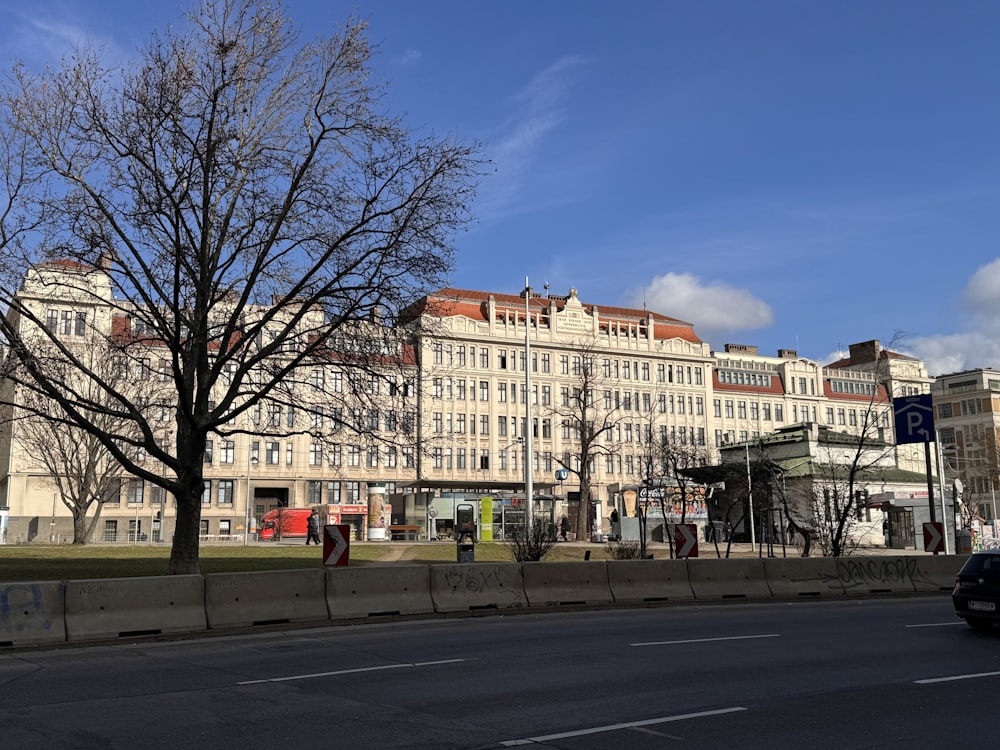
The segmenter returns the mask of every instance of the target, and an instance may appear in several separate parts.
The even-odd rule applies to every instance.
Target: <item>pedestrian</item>
[[[308,519],[307,524],[308,530],[306,543],[307,547],[311,541],[318,545],[320,544],[320,540],[318,532],[318,510],[314,509]]]
[[[620,529],[620,517],[617,508],[613,507],[609,517],[611,528],[611,538],[616,541],[620,539],[621,534]]]
[[[564,515],[561,519],[560,524],[560,537],[562,541],[568,541],[568,533],[570,529],[570,523],[568,517]]]

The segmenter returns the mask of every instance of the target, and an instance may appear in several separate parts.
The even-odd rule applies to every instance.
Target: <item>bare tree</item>
[[[625,410],[619,393],[613,389],[614,382],[599,370],[596,360],[596,346],[592,339],[579,342],[573,359],[571,377],[550,411],[554,421],[567,429],[571,437],[567,444],[574,448],[555,458],[561,466],[577,477],[580,491],[580,507],[576,524],[577,539],[582,540],[589,538],[588,516],[592,497],[592,479],[595,461],[603,456],[616,453],[619,447],[614,431],[624,417]],[[633,396],[626,391],[624,398],[629,399]]]
[[[36,390],[21,387],[13,400],[19,405],[5,408],[4,429],[16,437],[21,454],[40,464],[47,474],[46,478],[72,515],[74,532],[73,544],[83,544],[91,539],[105,501],[118,502],[124,471],[122,466],[94,432],[88,432],[69,419],[55,400]],[[63,390],[76,392],[89,423],[100,433],[118,435],[128,434],[134,441],[139,437],[134,423],[116,413],[104,390],[91,381],[77,379],[75,370],[62,368]],[[122,393],[129,393],[134,402],[148,407],[155,401],[153,389],[141,388],[115,352],[97,342],[85,342],[76,348],[75,354],[106,383]],[[39,347],[35,354],[40,362],[46,360],[51,372],[59,371],[58,354],[50,359],[45,355],[52,347]],[[141,451],[133,451],[132,459],[140,463],[144,457]],[[17,360],[12,360],[9,365],[18,367]]]
[[[383,89],[373,82],[364,23],[351,20],[335,35],[303,43],[279,7],[260,0],[207,0],[181,23],[152,38],[136,59],[115,70],[104,67],[96,53],[82,49],[60,67],[36,76],[20,65],[0,95],[5,175],[0,296],[10,309],[0,328],[21,368],[13,370],[17,383],[54,399],[70,421],[98,439],[127,471],[172,493],[178,508],[169,573],[198,572],[203,453],[210,435],[257,431],[249,416],[259,408],[282,417],[262,421],[264,435],[301,433],[305,392],[318,404],[342,397],[309,375],[332,363],[347,362],[357,367],[406,361],[405,343],[393,338],[398,310],[430,288],[440,286],[451,264],[453,233],[466,224],[480,169],[476,146],[436,137],[419,137],[384,112]],[[160,448],[157,424],[131,399],[78,357],[38,303],[19,293],[23,279],[33,275],[70,309],[92,312],[84,323],[136,363],[159,357],[155,372],[172,387],[173,445]],[[103,408],[61,388],[56,371],[36,356],[37,343],[47,341],[76,375],[103,390],[113,407]],[[92,423],[95,410],[125,417],[137,426],[140,439],[104,432]],[[168,468],[162,475],[133,460],[137,447]],[[76,271],[57,278],[50,262],[66,258]]]
[[[664,432],[654,439],[652,446],[661,491],[656,496],[664,522],[664,535],[668,544],[671,557],[675,555],[673,536],[670,530],[669,518],[678,516],[672,512],[672,506],[678,503],[680,511],[678,523],[686,524],[689,507],[689,500],[697,483],[691,478],[690,470],[707,465],[709,456],[706,446],[696,444],[694,431],[689,432],[682,438],[677,433],[669,434]]]

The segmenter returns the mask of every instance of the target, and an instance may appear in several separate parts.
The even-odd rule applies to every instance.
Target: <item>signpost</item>
[[[934,503],[933,478],[931,466],[930,443],[934,440],[935,432],[933,412],[933,403],[931,393],[897,397],[893,401],[895,436],[897,445],[911,443],[924,443],[925,461],[927,477],[929,515],[931,524],[937,526]],[[925,547],[927,543],[927,523],[924,527]],[[935,554],[942,550],[934,549]],[[942,511],[942,522],[945,515]]]
[[[923,523],[923,533],[924,551],[931,552],[936,554],[944,551],[944,543],[943,524],[938,522]]]
[[[685,523],[674,525],[674,537],[676,553],[676,558],[681,559],[698,556],[697,525]]]
[[[325,566],[335,566],[339,567],[348,566],[349,562],[349,553],[350,525],[344,524],[324,525],[323,559]]]

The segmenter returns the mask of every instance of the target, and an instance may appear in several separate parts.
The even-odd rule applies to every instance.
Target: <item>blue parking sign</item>
[[[932,397],[929,393],[911,396],[899,397],[893,400],[895,432],[897,444],[928,442],[933,442],[935,438]]]

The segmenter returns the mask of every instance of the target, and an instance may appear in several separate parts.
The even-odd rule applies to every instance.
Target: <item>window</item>
[[[370,468],[377,468],[379,465],[380,451],[379,446],[369,446],[368,453],[367,466]]]
[[[480,347],[480,368],[485,369],[489,368],[489,350],[485,347]]]
[[[546,373],[550,373],[551,369],[551,359],[550,354],[544,352],[541,356],[541,372]]]
[[[210,505],[211,501],[211,480],[203,480],[203,490],[201,498],[201,504],[204,506]]]
[[[223,464],[230,464],[234,463],[235,453],[235,441],[231,440],[220,440],[220,462]]]
[[[341,504],[341,483],[338,481],[326,481],[327,497],[327,503],[332,504]]]
[[[128,480],[127,491],[127,503],[137,505],[143,504],[144,498],[144,480],[136,478],[132,478]]]
[[[214,444],[212,440],[206,440],[205,449],[203,455],[203,463],[207,465],[211,465],[213,461],[213,450]]]
[[[234,480],[228,479],[219,479],[217,485],[217,501],[219,505],[232,505],[234,494]]]
[[[349,446],[348,455],[348,466],[356,468],[361,466],[361,446],[353,445]]]
[[[322,445],[317,443],[311,443],[309,450],[309,466],[322,466]]]
[[[322,503],[322,481],[318,480],[311,480],[307,482],[307,502],[311,505],[318,505]]]
[[[484,435],[489,435],[489,415],[484,414],[480,416],[480,434],[486,436]]]
[[[231,521],[228,519],[219,519],[219,536],[229,536],[231,533]]]
[[[728,420],[734,418],[734,402],[731,400],[725,400],[725,416]]]
[[[108,542],[117,542],[117,520],[105,520],[104,524],[103,541]]]
[[[280,445],[278,441],[269,441],[265,443],[265,463],[269,465],[277,465],[280,460]]]
[[[358,504],[360,497],[360,482],[356,481],[350,481],[345,483],[347,504]]]

